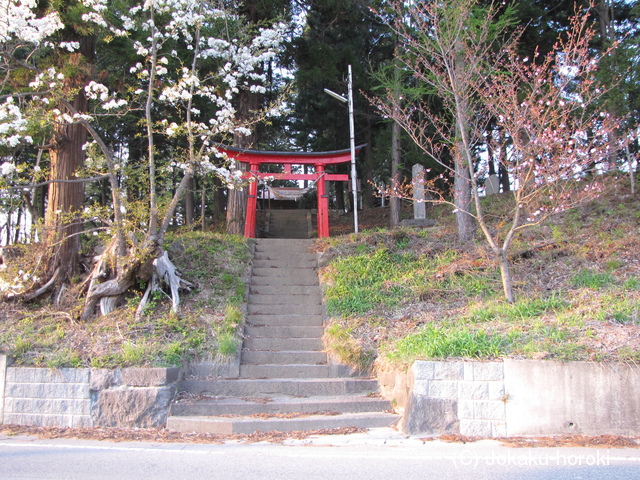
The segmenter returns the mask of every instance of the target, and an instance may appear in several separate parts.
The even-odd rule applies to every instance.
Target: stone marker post
[[[487,179],[485,185],[486,194],[487,196],[496,194],[500,192],[500,188],[499,177],[495,174],[491,174]]]
[[[425,188],[424,181],[424,166],[417,164],[412,167],[413,204],[414,214],[414,219],[404,219],[400,221],[400,226],[417,227],[429,227],[435,225],[435,221],[427,219],[427,215],[426,200],[431,198]]]
[[[424,166],[415,163],[412,168],[413,201],[414,219],[418,220],[422,220],[426,219],[425,189],[424,186]]]

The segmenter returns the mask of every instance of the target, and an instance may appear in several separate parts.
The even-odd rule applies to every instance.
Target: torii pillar
[[[324,164],[315,164],[316,173],[320,176],[316,184],[317,194],[317,201],[318,207],[317,220],[318,238],[322,238],[329,237],[329,206],[328,195],[326,191],[325,176],[325,168]]]

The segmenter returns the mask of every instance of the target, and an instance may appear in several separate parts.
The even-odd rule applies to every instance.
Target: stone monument
[[[424,166],[415,163],[412,168],[413,203],[414,218],[402,220],[399,225],[404,226],[424,227],[436,225],[435,221],[426,218],[426,202],[428,194],[425,189],[424,180]]]

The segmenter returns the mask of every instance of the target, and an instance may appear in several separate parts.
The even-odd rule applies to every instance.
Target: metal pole
[[[353,201],[354,229],[355,233],[358,233],[358,204],[357,197],[358,199],[357,186],[357,177],[355,159],[355,148],[354,125],[354,111],[353,104],[352,81],[352,72],[351,65],[348,65],[348,105],[349,115],[350,137],[351,161],[351,173],[352,181]]]

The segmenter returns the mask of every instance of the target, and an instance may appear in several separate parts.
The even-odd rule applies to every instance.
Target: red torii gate
[[[249,172],[245,173],[242,177],[250,180],[246,212],[246,219],[244,235],[247,238],[256,238],[256,217],[258,184],[257,179],[271,178],[279,180],[304,180],[316,182],[317,187],[318,211],[317,216],[318,238],[329,237],[329,204],[326,186],[326,181],[349,181],[349,174],[336,174],[326,173],[325,166],[335,164],[351,162],[351,149],[325,152],[286,152],[247,150],[224,146],[218,149],[224,153],[230,158],[242,163],[249,164]],[[261,164],[279,164],[284,166],[284,173],[268,173],[259,171]],[[297,174],[291,172],[291,165],[313,165],[316,173],[306,174]],[[361,145],[356,148],[356,153],[365,146]]]

